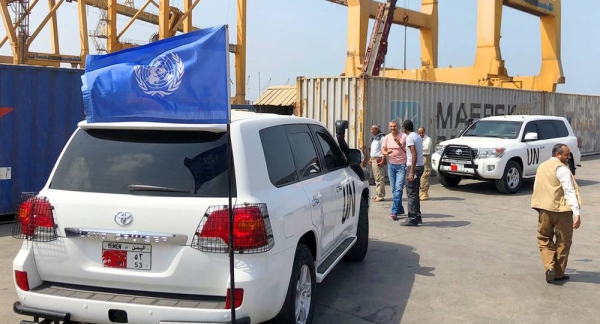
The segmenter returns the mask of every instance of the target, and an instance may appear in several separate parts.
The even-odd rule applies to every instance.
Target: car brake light
[[[578,148],[582,148],[582,139],[581,137],[577,137],[577,142]]]
[[[21,290],[25,291],[29,291],[29,287],[28,280],[27,272],[15,270],[15,280],[17,285]],[[237,293],[236,295],[236,300],[237,298]]]
[[[34,241],[41,241],[45,242],[55,240],[56,238],[55,224],[52,210],[53,208],[48,200],[43,197],[32,197],[21,204],[18,209],[17,214],[17,219],[13,226],[12,236],[21,239],[25,238]]]
[[[267,209],[265,204],[247,204],[243,205],[237,205],[232,207],[234,220],[233,233],[233,240],[234,250],[241,253],[256,253],[265,252],[271,249],[274,244],[272,232],[268,216]],[[229,210],[227,206],[212,206],[206,212],[196,231],[192,246],[202,251],[213,252],[227,252],[229,247]]]
[[[235,308],[237,308],[241,306],[243,299],[244,292],[243,289],[239,288],[235,288],[234,297]],[[231,309],[231,289],[227,289],[226,301],[225,305],[225,309]]]

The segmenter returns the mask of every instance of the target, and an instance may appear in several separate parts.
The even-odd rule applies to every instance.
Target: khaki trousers
[[[424,164],[424,171],[422,177],[421,175],[420,192],[420,196],[428,196],[429,185],[429,181],[431,174],[431,160],[429,155],[425,155],[423,156]]]
[[[376,158],[372,158],[371,160],[371,164],[374,178],[376,186],[376,193],[375,197],[381,198],[385,198],[385,177],[384,179],[385,170],[386,166],[378,166],[377,163]]]
[[[555,268],[555,277],[559,278],[563,277],[567,266],[568,256],[572,242],[573,228],[573,212],[553,212],[540,209],[538,223],[538,245],[540,250],[542,262],[546,271],[551,268]],[[554,237],[557,237],[554,243]]]

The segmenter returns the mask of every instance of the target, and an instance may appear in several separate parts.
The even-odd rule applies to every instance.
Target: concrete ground
[[[423,225],[417,228],[403,227],[389,217],[390,200],[372,204],[370,211],[370,242],[368,255],[362,263],[340,263],[317,289],[313,296],[316,300],[315,323],[546,323],[595,323],[600,315],[600,249],[600,219],[594,217],[600,213],[600,178],[596,172],[600,167],[600,156],[585,158],[577,174],[583,200],[581,229],[575,230],[567,273],[571,275],[571,280],[561,285],[552,285],[545,282],[536,239],[537,215],[529,206],[533,182],[528,180],[517,195],[500,195],[492,183],[466,181],[453,190],[445,189],[432,177],[431,200],[422,203]],[[16,299],[12,278],[12,259],[20,246],[20,241],[10,237],[10,225],[0,225],[0,243],[4,247],[0,252],[0,323],[16,323],[23,318],[12,313],[12,304]],[[386,193],[391,197],[388,185]]]

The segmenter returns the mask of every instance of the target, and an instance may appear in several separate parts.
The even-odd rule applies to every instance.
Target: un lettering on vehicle
[[[527,151],[527,161],[528,165],[537,164],[539,164],[539,152],[540,148],[538,147],[536,148],[529,148]]]
[[[344,201],[342,215],[342,224],[351,217],[355,215],[356,207],[356,193],[355,182],[352,180],[350,180],[343,185],[343,197]]]

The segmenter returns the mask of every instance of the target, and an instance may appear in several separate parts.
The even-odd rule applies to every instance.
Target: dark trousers
[[[419,196],[420,186],[420,179],[424,171],[424,166],[415,166],[414,171],[414,180],[406,182],[406,192],[408,203],[408,216],[410,220],[417,217],[421,217],[420,202]],[[407,165],[407,173],[410,168]]]

